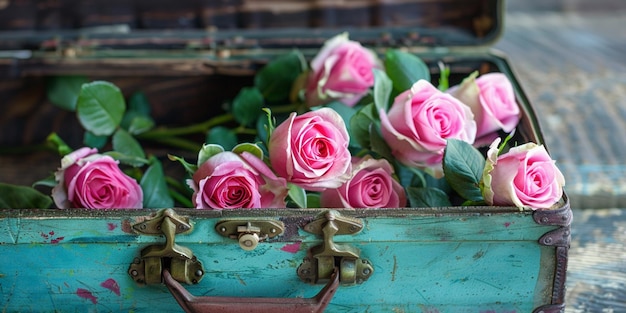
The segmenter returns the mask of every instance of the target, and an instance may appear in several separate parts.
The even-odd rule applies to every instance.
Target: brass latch
[[[135,258],[128,270],[129,275],[138,283],[143,284],[156,284],[161,283],[161,277],[163,268],[168,268],[173,278],[178,282],[190,284],[196,284],[201,280],[204,274],[204,270],[202,265],[193,254],[190,249],[179,245],[175,243],[175,235],[188,232],[192,230],[192,226],[188,218],[179,216],[171,209],[164,209],[157,212],[155,216],[142,222],[132,225],[132,227],[136,232],[147,235],[164,235],[166,240],[164,244],[156,244],[148,246],[141,250],[141,257]]]
[[[233,219],[221,221],[216,224],[215,229],[220,235],[233,239],[237,239],[241,248],[247,251],[254,250],[257,246],[259,242],[271,238],[278,236],[284,232],[284,225],[282,221],[266,219],[250,220],[241,220]]]
[[[305,225],[304,230],[310,233],[323,235],[324,237],[322,244],[310,248],[307,255],[297,270],[298,276],[307,283],[324,283],[330,278],[335,268],[339,267],[340,282],[343,284],[359,284],[368,279],[373,274],[373,265],[366,259],[360,258],[360,249],[348,244],[340,244],[334,242],[334,235],[353,234],[358,233],[363,227],[362,222],[357,219],[341,216],[338,211],[332,210],[325,212],[309,223]]]

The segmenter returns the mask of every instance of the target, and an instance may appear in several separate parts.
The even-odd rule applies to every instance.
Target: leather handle
[[[227,297],[211,297],[209,296],[197,297],[189,293],[180,283],[173,279],[168,269],[164,269],[162,274],[164,283],[182,308],[187,312],[235,312],[323,312],[334,295],[339,285],[339,272],[336,268],[329,281],[318,294],[311,298],[249,298]]]

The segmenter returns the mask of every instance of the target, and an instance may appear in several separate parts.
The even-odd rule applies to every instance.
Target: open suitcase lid
[[[488,46],[497,40],[502,30],[503,0],[468,1],[464,0],[351,0],[341,1],[319,0],[274,0],[184,1],[144,0],[122,1],[118,0],[62,1],[42,2],[41,1],[7,1],[0,9],[0,51],[5,57],[26,58],[38,53],[55,52],[70,48],[73,56],[95,57],[104,52],[106,57],[125,56],[110,52],[146,50],[154,52],[165,50],[170,54],[174,51],[183,51],[209,58],[224,56],[218,51],[229,50],[228,55],[246,57],[259,53],[259,49],[290,49],[294,47],[318,49],[324,41],[340,32],[348,32],[351,38],[371,47],[416,47],[420,48]],[[143,54],[142,58],[151,56]]]

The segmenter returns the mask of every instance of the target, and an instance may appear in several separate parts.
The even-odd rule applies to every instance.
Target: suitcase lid
[[[150,50],[182,51],[196,55],[201,52],[204,57],[222,57],[226,55],[248,57],[263,50],[302,48],[317,49],[324,41],[340,32],[348,32],[351,38],[371,47],[410,47],[427,50],[444,47],[465,47],[488,46],[497,40],[502,31],[503,0],[468,1],[464,0],[349,0],[341,1],[319,0],[281,0],[167,1],[163,0],[55,1],[26,1],[7,1],[0,8],[0,50],[4,50],[5,57],[25,58],[30,56],[29,52],[63,52],[72,56],[79,54],[94,56],[93,52],[106,51],[105,57],[115,56],[115,51]]]

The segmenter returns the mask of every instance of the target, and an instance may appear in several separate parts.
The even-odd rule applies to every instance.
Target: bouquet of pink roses
[[[211,118],[203,123],[182,129],[155,127],[147,102],[139,96],[131,98],[128,107],[118,88],[110,83],[73,81],[78,98],[64,107],[75,112],[86,130],[85,147],[74,150],[53,134],[49,140],[63,156],[60,167],[53,178],[38,182],[52,187],[52,198],[57,208],[154,208],[184,206],[200,209],[284,208],[289,207],[330,208],[442,207],[456,205],[496,205],[547,210],[562,200],[564,178],[543,146],[530,142],[518,144],[512,138],[522,115],[512,84],[503,73],[472,73],[459,84],[448,88],[449,71],[442,63],[438,85],[432,85],[429,67],[418,56],[390,48],[381,56],[342,34],[328,40],[310,62],[297,50],[272,60],[256,74],[253,86],[242,88],[225,113]],[[190,163],[173,151],[168,158],[182,164],[188,175],[184,185],[165,175],[159,157],[146,155],[140,143],[154,139],[198,152],[196,162]],[[51,206],[50,197],[27,187],[11,187],[3,183],[2,187],[22,196],[20,201],[3,199],[10,206]],[[182,136],[194,131],[206,133],[206,142],[197,145]],[[102,153],[97,151],[108,147],[109,151]]]

